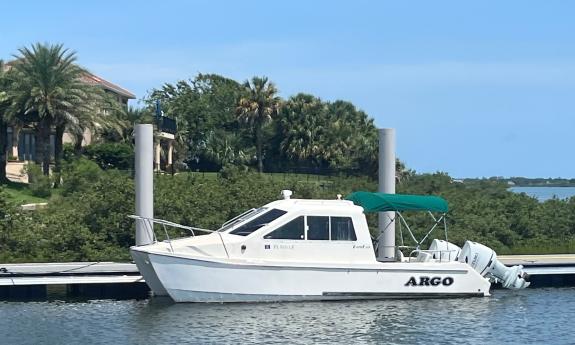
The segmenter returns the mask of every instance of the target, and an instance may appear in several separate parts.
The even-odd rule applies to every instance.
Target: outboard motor
[[[433,256],[434,259],[441,261],[456,261],[460,253],[461,249],[460,247],[454,244],[444,240],[434,239],[430,245],[429,250]]]
[[[458,257],[458,262],[464,262],[468,264],[483,276],[489,278],[493,283],[501,282],[503,287],[513,289],[520,289],[528,287],[530,284],[526,279],[527,275],[523,270],[523,266],[519,265],[508,267],[498,261],[496,253],[490,248],[478,243],[470,241],[466,241]]]

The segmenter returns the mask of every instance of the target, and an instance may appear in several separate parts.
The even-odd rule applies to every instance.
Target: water
[[[530,196],[537,198],[540,201],[544,201],[556,197],[560,199],[566,199],[575,196],[575,187],[512,187],[508,189],[516,193],[525,193]]]
[[[508,344],[575,344],[575,335],[572,324],[575,319],[575,288],[549,288],[545,289],[528,289],[519,291],[495,290],[492,297],[462,299],[406,300],[339,302],[241,304],[174,304],[167,299],[129,300],[118,301],[108,300],[76,302],[0,302],[0,344],[23,344],[242,344],[246,343],[285,344]]]

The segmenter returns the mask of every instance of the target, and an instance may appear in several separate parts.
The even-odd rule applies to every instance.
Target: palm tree
[[[97,109],[93,108],[85,109],[88,111],[79,111],[77,114],[77,122],[71,122],[67,124],[66,131],[74,136],[74,151],[78,156],[82,150],[82,143],[86,131],[90,131],[92,138],[102,136],[113,141],[120,141],[124,139],[124,135],[128,128],[133,128],[133,124],[127,120],[128,111],[113,97],[98,88],[94,88],[91,95],[93,103],[98,105]]]
[[[318,98],[311,95],[301,93],[291,97],[282,108],[280,123],[280,131],[283,138],[280,144],[280,147],[284,155],[291,160],[295,161],[312,163],[319,167],[321,164],[321,151],[320,140],[325,130],[329,125],[326,115],[327,106]]]
[[[366,172],[373,169],[373,164],[366,165],[370,162],[375,162],[375,167],[377,167],[377,160],[373,159],[377,157],[377,130],[373,122],[363,111],[357,109],[352,103],[339,100],[328,105],[329,127],[324,133],[321,139],[322,155],[331,168],[338,170],[353,170]]]
[[[239,135],[221,130],[217,129],[209,132],[206,139],[204,153],[208,157],[223,168],[227,165],[231,164],[240,165],[247,163],[252,156],[253,158],[253,151],[250,156],[249,148],[248,150],[242,149],[242,139]]]
[[[109,110],[105,121],[99,120],[96,125],[102,133],[102,137],[106,140],[118,142],[131,143],[133,139],[133,132],[135,124],[142,123],[154,123],[155,119],[153,111],[147,108],[140,108],[132,107],[124,108],[116,101],[112,99],[108,99],[108,106],[112,106],[111,113]],[[114,103],[117,105],[114,107]]]
[[[398,158],[396,158],[395,175],[396,183],[400,183],[409,180],[415,173],[415,171],[411,169],[407,168],[407,167],[404,162],[403,162]]]
[[[29,48],[20,48],[13,67],[15,78],[11,78],[12,86],[11,90],[12,94],[14,111],[23,113],[25,115],[34,114],[36,118],[38,153],[37,162],[41,162],[44,174],[48,176],[50,159],[49,142],[51,129],[55,127],[55,173],[59,172],[61,167],[62,147],[62,137],[67,126],[73,126],[77,125],[82,115],[93,111],[96,100],[94,100],[95,88],[82,81],[82,77],[87,72],[76,64],[76,54],[66,49],[60,44],[53,45],[36,43]]]
[[[255,135],[256,152],[258,163],[258,171],[263,173],[263,159],[262,155],[263,137],[263,127],[277,115],[280,104],[280,99],[277,95],[278,90],[274,84],[265,77],[253,77],[251,81],[246,81],[243,85],[244,89],[244,93],[239,102],[236,112],[240,121],[248,124],[251,128]]]
[[[7,157],[6,153],[7,149],[7,129],[8,125],[7,112],[7,108],[9,101],[8,95],[7,91],[8,85],[5,75],[5,68],[4,64],[2,60],[0,60],[0,183],[4,183],[8,181],[6,175],[6,165]]]

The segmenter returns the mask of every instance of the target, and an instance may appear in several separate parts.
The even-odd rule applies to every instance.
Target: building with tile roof
[[[117,97],[118,102],[126,106],[128,105],[128,100],[137,98],[134,94],[127,90],[100,77],[90,73],[83,76],[82,80],[89,84],[100,87],[106,92],[113,95]]]
[[[8,167],[8,171],[19,171],[19,166],[23,166],[26,161],[34,161],[36,154],[36,141],[34,129],[30,126],[25,126],[21,128],[9,126],[7,131],[8,153],[9,160]],[[91,73],[86,73],[82,78],[83,82],[102,88],[108,94],[112,96],[122,105],[127,107],[129,100],[137,98],[133,93],[103,78]],[[93,142],[93,134],[88,128],[84,133],[82,140],[82,146],[88,145]],[[63,139],[64,143],[69,143],[73,142],[77,139],[69,133],[65,133]],[[50,151],[53,155],[54,147],[54,135],[52,134],[50,138]],[[7,70],[13,66],[14,61],[10,61],[4,65]],[[14,175],[8,178],[17,179]]]

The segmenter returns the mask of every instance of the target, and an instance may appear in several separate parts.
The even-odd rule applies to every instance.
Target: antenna
[[[290,190],[282,190],[281,192],[281,196],[282,196],[284,200],[289,200],[291,196],[294,193]]]

